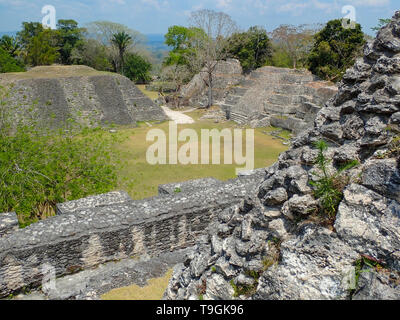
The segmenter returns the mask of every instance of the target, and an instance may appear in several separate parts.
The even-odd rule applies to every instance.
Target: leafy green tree
[[[338,19],[329,21],[325,27],[314,36],[315,42],[308,59],[309,65],[309,70],[321,78],[332,81],[338,81],[341,79],[347,68],[353,65],[356,58],[361,54],[362,48],[365,43],[364,36],[360,24],[356,24],[355,28],[343,28],[341,20]]]
[[[32,38],[31,38],[27,48],[27,56],[26,58],[28,63],[33,66],[44,65],[50,65],[54,63],[59,57],[58,47],[55,46],[57,42],[52,31],[53,30],[45,30],[40,33]]]
[[[78,42],[71,52],[70,60],[73,64],[84,65],[88,66],[100,71],[113,71],[113,66],[109,58],[110,56],[108,48],[96,40],[94,39],[85,39]]]
[[[287,51],[281,46],[277,44],[272,44],[272,53],[271,57],[267,59],[266,65],[268,65],[283,68],[291,68],[293,67],[293,63],[292,59]]]
[[[164,61],[164,65],[168,66],[173,65],[185,65],[190,68],[190,60],[195,54],[196,46],[198,42],[198,39],[205,38],[206,36],[205,32],[200,28],[192,27],[186,28],[188,27],[174,25],[174,26],[169,27],[168,32],[165,36],[165,42],[168,46],[172,48],[169,52],[167,56]]]
[[[136,83],[141,83],[139,84],[148,83],[151,79],[150,72],[152,68],[151,63],[141,56],[133,53],[127,55],[124,67],[124,75]]]
[[[123,73],[124,69],[124,63],[125,53],[130,45],[132,44],[132,37],[127,33],[123,31],[113,35],[112,39],[111,40],[114,46],[118,49],[119,55],[119,70],[121,74]]]
[[[389,18],[387,19],[379,19],[379,22],[377,27],[370,28],[372,29],[372,30],[376,32],[378,31],[384,26],[391,22],[391,19]]]
[[[39,35],[40,33],[44,31],[43,25],[41,23],[37,22],[23,22],[22,25],[22,30],[17,33],[17,38],[21,44],[23,48],[27,48],[30,43],[32,38]]]
[[[16,60],[6,52],[1,46],[0,48],[0,73],[15,72],[21,72],[25,71],[24,67],[20,62]]]
[[[74,20],[58,20],[57,28],[56,33],[57,31],[58,44],[60,56],[60,62],[64,64],[71,64],[71,52],[79,42],[83,40],[83,33],[86,29],[78,28],[78,23]]]
[[[13,58],[18,56],[20,52],[21,46],[17,39],[13,37],[7,36],[9,35],[4,35],[0,40],[0,47],[7,52],[8,52],[9,55],[13,57]]]
[[[247,72],[263,66],[271,55],[272,51],[270,41],[268,37],[267,32],[263,27],[253,26],[247,32],[237,33],[233,34],[227,41],[227,45],[228,56],[239,59],[244,71]]]

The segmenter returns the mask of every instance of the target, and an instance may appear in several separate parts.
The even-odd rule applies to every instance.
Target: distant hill
[[[160,50],[168,50],[168,46],[164,43],[165,39],[163,34],[145,34],[145,35],[147,39],[147,45],[153,49],[157,51]],[[18,31],[0,31],[0,38],[4,35],[12,36],[16,36],[16,35]]]
[[[169,47],[164,43],[165,39],[163,34],[147,34],[145,35],[147,38],[147,44],[150,48],[152,52],[167,51],[169,50]]]

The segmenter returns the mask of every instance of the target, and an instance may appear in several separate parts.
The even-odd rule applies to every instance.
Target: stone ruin
[[[333,95],[337,93],[337,88],[332,84],[324,81],[320,81],[308,71],[301,70],[271,67],[262,67],[252,72],[243,80],[229,90],[220,106],[225,113],[227,118],[241,124],[251,124],[253,127],[270,125],[291,131],[295,134],[299,133],[310,126],[314,120],[317,113],[322,107]]]
[[[263,127],[271,125],[291,131],[296,135],[311,125],[316,115],[326,102],[337,93],[337,87],[327,81],[321,81],[308,71],[284,68],[268,67],[263,67],[255,70],[248,75],[243,75],[241,66],[239,61],[235,59],[228,59],[224,61],[218,61],[216,68],[213,92],[214,96],[214,104],[220,106],[224,118],[234,121],[242,125],[249,124],[253,127]],[[195,76],[188,84],[181,89],[180,94],[181,98],[180,105],[189,105],[197,107],[205,107],[208,102],[208,89],[206,81],[207,74],[203,71]]]
[[[290,149],[280,155],[278,162],[266,170],[266,176],[253,195],[223,211],[211,222],[205,235],[200,238],[183,263],[176,266],[164,299],[266,299],[270,300],[293,299],[387,299],[400,300],[400,52],[400,11],[397,11],[390,23],[379,31],[375,40],[365,45],[364,54],[345,74],[336,95],[318,112],[312,127],[302,133],[294,140]],[[343,196],[332,225],[324,223],[321,216],[314,213],[322,208],[309,183],[319,171],[316,162],[318,151],[314,143],[322,139],[329,145],[324,157],[332,159],[327,168],[332,174],[349,161],[357,160],[360,164],[341,174],[341,181],[344,186]]]
[[[243,79],[242,70],[239,60],[235,59],[229,59],[225,60],[217,61],[213,74],[213,101],[217,104],[223,100],[229,88],[238,84]],[[205,68],[200,73],[196,74],[193,78],[187,85],[183,86],[179,93],[182,98],[180,105],[189,105],[197,107],[206,107],[208,103],[208,85],[207,87],[208,76]]]
[[[142,200],[133,200],[124,192],[116,192],[58,204],[56,216],[33,224],[23,229],[18,229],[18,222],[15,213],[0,214],[0,298],[30,290],[35,293],[23,297],[23,299],[99,299],[100,295],[114,288],[134,284],[144,285],[146,279],[163,275],[167,268],[183,261],[187,248],[193,246],[215,215],[235,203],[240,203],[246,196],[255,192],[257,186],[264,178],[265,170],[261,169],[228,181],[221,181],[211,178],[159,186],[159,196]],[[47,276],[47,270],[52,270],[57,277],[56,284],[57,290],[37,290]]]
[[[337,93],[318,113],[311,127],[293,140],[292,147],[281,155],[273,166],[255,171],[226,182],[210,179],[159,186],[159,196],[134,202],[123,192],[91,197],[58,205],[58,215],[16,231],[16,219],[13,213],[0,215],[0,297],[30,289],[37,289],[52,269],[57,277],[54,288],[44,287],[20,299],[95,299],[108,290],[134,283],[143,284],[146,279],[162,274],[175,264],[173,276],[164,295],[167,299],[400,299],[400,144],[400,10],[390,23],[379,32],[376,39],[365,46],[364,55],[346,73]],[[332,173],[349,161],[358,159],[359,165],[345,172],[344,194],[333,225],[327,225],[311,213],[321,207],[308,182],[315,178],[317,150],[314,143],[323,139],[330,146],[324,155],[331,160],[327,169]]]
[[[82,124],[93,126],[111,124],[135,126],[137,121],[163,120],[168,119],[162,109],[146,96],[126,77],[116,74],[98,72],[91,68],[84,66],[51,66],[47,67],[37,67],[13,79],[6,75],[0,76],[1,84],[11,85],[10,101],[21,110],[20,115],[24,116],[24,110],[34,105],[37,115],[42,123],[58,126],[65,123],[71,118]]]

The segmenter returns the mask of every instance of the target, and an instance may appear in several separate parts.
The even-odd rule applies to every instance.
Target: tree
[[[205,83],[208,88],[208,107],[213,106],[213,73],[218,61],[227,58],[226,45],[227,39],[238,30],[237,26],[230,16],[224,13],[206,9],[193,12],[191,15],[191,20],[192,26],[204,30],[205,36],[196,37],[196,56],[191,60],[191,64],[200,65],[204,67],[201,72],[206,73],[206,78]]]
[[[118,49],[119,55],[119,65],[120,73],[122,74],[124,70],[124,56],[126,51],[131,44],[132,42],[132,37],[124,31],[113,35],[112,39],[111,40],[114,46]]]
[[[13,72],[20,72],[25,71],[23,66],[20,62],[15,60],[12,56],[1,47],[0,48],[0,73]]]
[[[22,30],[17,33],[17,38],[19,42],[20,42],[22,47],[26,49],[30,42],[33,37],[37,36],[42,32],[44,31],[43,25],[41,23],[37,22],[23,22],[22,25]]]
[[[0,40],[0,47],[8,53],[13,58],[18,56],[19,55],[21,46],[19,42],[16,38],[8,36],[9,35],[4,35]]]
[[[315,30],[309,25],[302,25],[297,26],[291,25],[281,25],[271,33],[271,37],[276,44],[281,48],[286,51],[292,62],[292,66],[294,69],[298,67],[299,63],[304,64],[307,56],[312,46],[313,42],[313,35],[315,34]]]
[[[343,28],[341,20],[338,19],[329,21],[325,27],[313,37],[315,42],[308,59],[309,63],[309,69],[318,76],[324,79],[332,81],[337,81],[341,79],[347,68],[353,65],[356,58],[361,54],[363,45],[365,44],[364,36],[360,24],[356,24],[355,28]]]
[[[248,72],[262,66],[266,63],[267,59],[271,57],[272,50],[269,38],[265,29],[261,27],[253,26],[247,32],[237,33],[233,34],[228,40],[226,49],[228,53],[228,56],[239,59],[244,71]]]
[[[148,83],[151,79],[150,72],[152,67],[151,63],[139,55],[137,54],[128,54],[125,61],[124,70],[124,75],[136,83],[141,83],[139,84]]]
[[[131,37],[131,42],[129,48],[126,50],[129,52],[140,51],[142,56],[147,50],[143,44],[145,41],[145,36],[140,33],[125,26],[124,25],[107,21],[96,21],[86,25],[87,35],[88,33],[88,38],[92,38],[98,41],[107,48],[107,52],[109,55],[109,59],[113,66],[116,72],[121,69],[119,68],[120,58],[120,53],[117,47],[113,44],[112,39],[114,35],[123,32],[127,34]]]
[[[113,66],[109,59],[110,56],[108,48],[96,40],[94,39],[84,39],[76,44],[76,45],[71,52],[70,60],[73,64],[77,64],[86,65],[100,71],[113,71]]]
[[[31,38],[27,48],[27,56],[26,58],[29,64],[33,66],[44,65],[51,65],[57,60],[59,56],[58,49],[56,46],[56,40],[54,39],[54,35],[51,30],[45,30],[40,33],[32,38]]]
[[[378,31],[384,26],[391,22],[391,19],[390,18],[386,19],[381,19],[383,18],[379,19],[379,22],[377,27],[374,27],[370,29],[374,31],[376,32]]]
[[[202,29],[194,27],[188,27],[174,25],[174,26],[169,27],[168,32],[165,36],[165,43],[173,49],[169,51],[168,55],[164,61],[164,65],[168,66],[177,64],[180,65],[185,65],[190,68],[190,63],[191,57],[195,56],[196,45],[198,40],[197,39],[205,38],[206,37],[205,33]]]
[[[86,30],[82,28],[78,28],[78,23],[74,20],[58,20],[57,27],[57,31],[58,44],[60,56],[60,62],[64,64],[71,64],[70,56],[71,58],[71,53],[74,48],[79,42],[83,40],[83,34]]]

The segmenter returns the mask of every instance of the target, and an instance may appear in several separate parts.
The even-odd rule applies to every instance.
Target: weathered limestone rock
[[[208,225],[213,216],[233,204],[239,203],[248,195],[253,193],[263,177],[257,174],[235,179],[217,184],[208,188],[190,189],[194,192],[175,193],[138,201],[129,200],[127,193],[119,192],[91,197],[59,205],[59,210],[62,214],[36,223],[0,238],[0,298],[19,291],[24,287],[38,287],[44,277],[43,266],[54,267],[56,276],[61,277],[75,270],[87,269],[109,261],[124,259],[134,256],[158,254],[192,246]],[[106,200],[114,203],[106,205]]]
[[[71,213],[86,209],[91,209],[117,204],[121,204],[133,201],[131,198],[125,191],[119,191],[115,192],[110,192],[110,193],[93,196],[82,199],[57,204],[57,215]]]
[[[367,44],[364,51],[365,56],[347,71],[337,93],[318,113],[311,128],[300,134],[293,140],[291,149],[280,155],[278,162],[266,170],[266,176],[255,194],[240,204],[224,210],[208,226],[208,240],[189,255],[185,264],[175,271],[165,295],[164,299],[186,299],[191,287],[191,297],[196,296],[193,287],[206,278],[207,286],[201,287],[202,296],[214,299],[226,298],[232,291],[230,284],[241,285],[248,293],[243,299],[400,299],[400,206],[399,195],[400,187],[398,153],[387,153],[390,141],[398,139],[398,131],[388,129],[388,124],[396,121],[399,106],[396,63],[389,59],[395,59],[400,51],[400,12],[398,10],[390,23],[379,32],[376,40]],[[344,185],[343,199],[339,205],[333,226],[320,222],[322,212],[309,216],[312,212],[318,212],[321,204],[315,197],[308,183],[320,169],[314,164],[318,153],[314,143],[322,139],[329,145],[324,157],[334,160],[328,164],[328,171],[333,173],[349,161],[358,160],[360,164],[344,173],[337,182]],[[210,256],[224,263],[224,269],[208,267],[202,273],[192,277],[187,271],[187,267],[200,256]],[[286,75],[281,78],[290,83],[296,82],[296,75]],[[253,285],[246,275],[255,275]],[[182,275],[186,275],[185,281],[180,280]]]
[[[17,216],[15,212],[10,212],[12,213],[0,213],[0,238],[4,237],[18,230],[19,228],[19,224]]]

